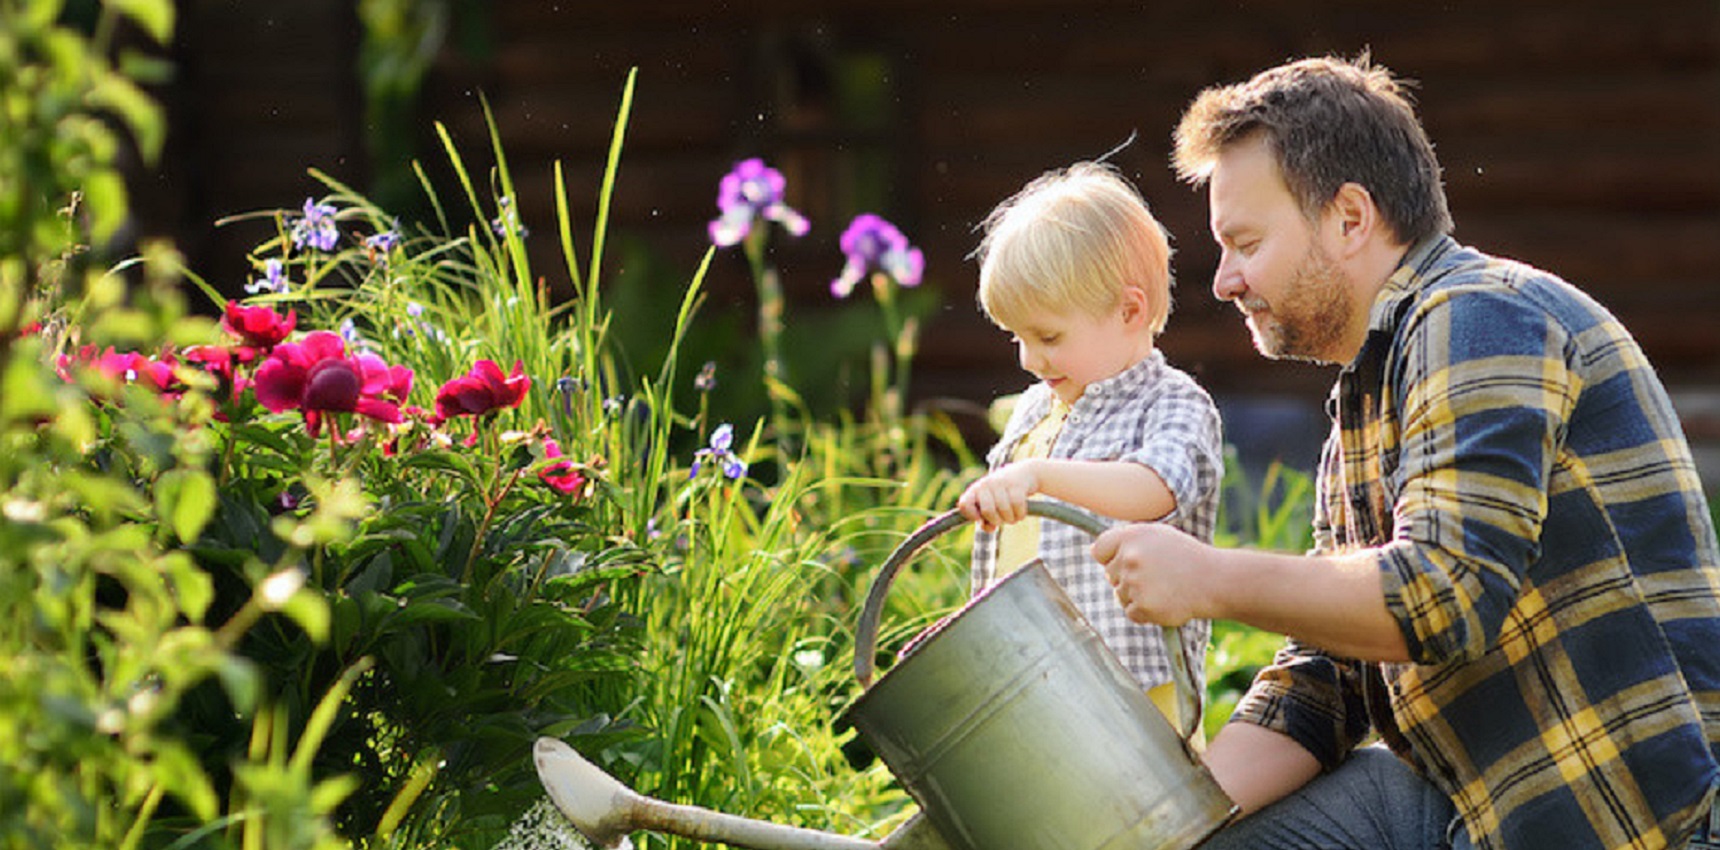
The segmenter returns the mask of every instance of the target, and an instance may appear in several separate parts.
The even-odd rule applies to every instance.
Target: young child
[[[1189,375],[1169,365],[1154,344],[1170,313],[1169,239],[1137,191],[1107,164],[1081,163],[1036,178],[989,214],[977,255],[981,263],[978,298],[988,319],[1013,335],[1022,368],[1038,380],[1017,399],[1001,439],[987,455],[990,472],[965,489],[957,507],[979,525],[973,552],[973,592],[977,594],[1037,556],[1041,558],[1075,604],[1174,725],[1179,726],[1168,658],[1160,628],[1128,621],[1101,566],[1090,557],[1087,532],[1026,514],[1028,497],[1049,497],[1083,508],[1110,524],[1125,521],[1163,521],[1210,542],[1216,516],[1222,467],[1220,418],[1210,397]],[[1211,624],[1193,620],[1181,630],[1190,674],[1201,683]]]

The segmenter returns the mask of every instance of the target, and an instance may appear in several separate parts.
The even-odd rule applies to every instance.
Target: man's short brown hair
[[[1345,183],[1355,183],[1366,189],[1397,239],[1411,245],[1437,234],[1449,233],[1453,226],[1432,144],[1417,117],[1405,84],[1364,54],[1353,61],[1330,57],[1304,59],[1263,71],[1247,82],[1203,90],[1186,110],[1174,134],[1174,165],[1180,177],[1194,185],[1204,184],[1223,149],[1258,134],[1264,137],[1286,185],[1310,220],[1317,216]]]

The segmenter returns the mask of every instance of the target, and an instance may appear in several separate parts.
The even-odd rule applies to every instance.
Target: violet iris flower
[[[306,198],[303,208],[303,217],[294,223],[291,233],[291,237],[295,247],[303,247],[307,244],[316,249],[325,252],[333,250],[337,245],[339,237],[338,228],[334,219],[337,209],[333,205],[316,203],[313,199]]]
[[[755,219],[762,218],[779,223],[795,238],[803,235],[810,229],[807,219],[784,202],[783,197],[786,181],[780,172],[765,165],[762,159],[750,158],[737,163],[733,170],[723,177],[719,186],[718,206],[721,214],[708,225],[711,242],[718,247],[728,247],[739,243],[750,233]]]
[[[838,298],[846,298],[872,268],[883,272],[905,287],[917,286],[921,282],[925,261],[921,251],[913,247],[896,227],[877,215],[868,213],[857,216],[840,237],[840,246],[847,258],[842,274],[831,283],[831,293]]]
[[[286,294],[289,290],[289,283],[285,276],[284,264],[278,259],[270,259],[264,262],[265,277],[245,285],[246,293],[257,294],[267,292],[277,294]]]
[[[744,476],[749,465],[732,451],[734,430],[730,423],[724,423],[715,428],[706,447],[697,451],[689,471],[689,478],[697,476],[705,461],[710,460],[720,464],[724,476],[732,480],[738,480]]]

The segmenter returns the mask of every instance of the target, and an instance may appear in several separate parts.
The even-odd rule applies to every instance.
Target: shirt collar
[[[1113,394],[1128,393],[1135,388],[1146,385],[1157,379],[1165,361],[1163,353],[1155,347],[1150,354],[1115,375],[1088,385],[1075,406],[1081,406]]]

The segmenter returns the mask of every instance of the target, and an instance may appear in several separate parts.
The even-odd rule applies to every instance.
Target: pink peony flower
[[[296,326],[296,310],[289,309],[285,317],[266,306],[247,307],[230,300],[226,304],[222,322],[223,328],[237,337],[246,345],[267,350],[282,342]]]
[[[61,354],[56,360],[56,371],[62,379],[73,381],[75,368],[91,369],[117,382],[127,384],[140,384],[165,395],[176,397],[184,388],[174,375],[175,360],[170,353],[157,358],[148,357],[136,352],[117,352],[111,347],[99,350],[93,345],[85,345],[74,355]]]
[[[510,374],[504,375],[496,362],[487,359],[477,361],[467,374],[450,380],[441,387],[435,399],[436,416],[444,420],[458,416],[481,416],[507,407],[518,408],[530,386],[530,378],[523,373],[523,363],[517,359]]]
[[[370,353],[347,357],[344,340],[337,334],[320,330],[309,334],[297,343],[280,343],[257,369],[253,380],[259,402],[272,412],[300,409],[313,436],[319,434],[323,415],[330,413],[357,413],[386,423],[401,422],[400,402],[410,393],[414,373],[404,365],[391,367]]]
[[[567,460],[556,460],[563,457],[563,452],[555,439],[545,439],[544,444],[544,454],[546,459],[558,461],[542,469],[539,473],[540,479],[559,492],[565,494],[573,494],[579,492],[586,484],[586,478]]]

